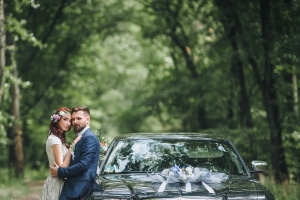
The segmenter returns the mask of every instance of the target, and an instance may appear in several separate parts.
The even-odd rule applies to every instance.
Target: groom
[[[74,131],[78,136],[82,136],[74,148],[74,152],[70,162],[70,166],[66,168],[58,167],[58,166],[50,168],[52,176],[57,176],[62,179],[66,179],[59,200],[75,200],[80,199],[80,195],[83,190],[90,180],[96,177],[98,163],[100,151],[100,144],[97,136],[93,133],[89,127],[90,117],[90,113],[88,108],[82,107],[73,107],[71,113],[71,118],[72,124]]]

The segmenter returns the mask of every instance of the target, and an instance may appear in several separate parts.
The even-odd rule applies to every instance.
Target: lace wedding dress
[[[40,200],[58,200],[64,183],[63,180],[62,180],[57,177],[52,177],[49,171],[49,174],[47,178],[44,183],[40,197]],[[53,152],[52,147],[52,145],[57,144],[59,144],[62,148],[63,157],[65,158],[66,155],[68,150],[66,146],[61,144],[63,143],[61,141],[57,136],[50,134],[52,135],[49,135],[46,141],[46,150],[48,158],[49,164],[49,165],[53,166],[54,161],[55,161]]]

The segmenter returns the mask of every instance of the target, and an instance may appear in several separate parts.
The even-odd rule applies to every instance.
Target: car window
[[[205,168],[212,172],[220,172],[233,175],[245,174],[245,172],[239,158],[233,150],[229,143],[214,141],[206,141],[184,140],[180,141],[176,140],[165,140],[159,139],[155,140],[151,139],[136,139],[134,140],[120,140],[114,145],[112,150],[108,155],[104,170],[105,173],[118,173],[141,172],[160,172],[165,169],[167,169],[175,165],[183,166],[185,165],[189,165],[193,167]]]

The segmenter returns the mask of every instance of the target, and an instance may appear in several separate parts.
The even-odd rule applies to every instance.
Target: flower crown
[[[50,120],[54,122],[52,123],[54,123],[60,120],[62,116],[70,112],[59,111],[58,113],[55,113],[51,115]]]

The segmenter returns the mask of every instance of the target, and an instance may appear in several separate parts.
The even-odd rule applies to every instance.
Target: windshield
[[[189,165],[193,167],[198,167],[205,168],[212,172],[221,172],[230,175],[235,175],[246,174],[242,165],[238,157],[229,144],[215,141],[211,141],[205,140],[206,141],[185,140],[181,141],[168,139],[169,140],[158,139],[154,140],[144,139],[136,139],[132,140],[119,140],[114,145],[106,160],[104,168],[104,173],[119,173],[142,172],[160,172],[165,169],[167,169],[175,165],[180,166]]]

